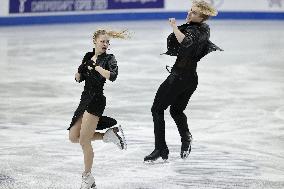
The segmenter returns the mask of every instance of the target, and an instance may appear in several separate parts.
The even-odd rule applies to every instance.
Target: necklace
[[[97,58],[98,57],[94,56],[90,59],[93,60],[94,63],[92,64],[95,65],[96,63]]]

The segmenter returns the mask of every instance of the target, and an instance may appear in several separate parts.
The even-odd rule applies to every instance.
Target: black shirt
[[[95,50],[92,52],[87,52],[84,57],[81,64],[78,69],[78,73],[82,74],[81,75],[79,83],[80,82],[85,81],[84,91],[90,91],[98,93],[99,92],[103,92],[103,87],[106,80],[100,73],[95,70],[95,66],[99,66],[109,71],[110,71],[110,76],[109,80],[111,81],[115,81],[117,77],[118,73],[118,69],[117,62],[114,55],[112,54],[108,54],[104,53],[98,56],[95,65],[93,60],[90,59],[95,55]],[[94,68],[90,70],[89,71],[88,66]]]
[[[196,71],[198,61],[207,54],[213,51],[222,50],[214,44],[209,40],[210,36],[210,30],[209,26],[205,23],[198,23],[190,22],[177,27],[185,36],[185,37],[181,43],[178,42],[174,33],[170,34],[167,39],[167,51],[165,54],[172,56],[178,56],[173,67],[173,71],[191,73]]]

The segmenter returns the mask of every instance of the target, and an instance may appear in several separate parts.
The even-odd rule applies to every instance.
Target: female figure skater
[[[209,19],[209,17],[217,15],[217,11],[207,3],[204,1],[194,1],[191,9],[188,13],[185,24],[177,27],[175,18],[170,18],[169,23],[174,32],[170,34],[167,39],[167,51],[165,54],[172,56],[177,56],[175,63],[168,77],[160,86],[156,94],[151,110],[154,124],[155,148],[153,152],[144,158],[145,162],[157,160],[160,157],[167,161],[169,152],[165,139],[165,129],[164,112],[170,105],[170,113],[176,124],[181,138],[181,149],[180,156],[184,159],[188,157],[191,150],[191,146],[192,136],[188,129],[187,118],[183,112],[185,109],[191,96],[197,87],[198,81],[198,77],[196,71],[198,61],[211,51],[222,50],[209,41],[210,31],[209,26],[204,22]]]
[[[82,61],[82,64],[79,66],[78,71],[75,75],[75,81],[80,82],[85,81],[84,91],[82,92],[80,104],[74,114],[69,129],[69,138],[72,143],[80,143],[83,151],[85,169],[82,175],[82,180],[81,189],[85,189],[96,188],[95,180],[91,173],[91,169],[92,167],[94,154],[91,142],[93,140],[102,140],[105,142],[111,142],[116,144],[121,149],[126,149],[126,143],[121,126],[118,127],[108,128],[116,124],[116,120],[102,115],[106,104],[106,99],[103,92],[104,84],[106,80],[115,81],[118,74],[118,69],[116,60],[113,54],[107,54],[106,51],[108,49],[110,38],[126,38],[126,31],[120,32],[102,30],[98,30],[94,33],[93,38],[94,48],[92,52],[87,52]],[[98,130],[109,128],[105,133],[95,132]]]

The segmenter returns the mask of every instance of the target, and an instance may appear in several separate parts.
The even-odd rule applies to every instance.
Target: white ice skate
[[[83,173],[82,177],[82,181],[80,189],[97,189],[95,182],[95,180],[91,173],[90,172],[88,173]]]
[[[114,127],[107,130],[104,135],[103,137],[103,141],[107,143],[113,143],[117,145],[119,149],[123,150],[124,148],[126,151],[127,147],[127,146],[124,134],[122,129],[120,125],[118,127]]]

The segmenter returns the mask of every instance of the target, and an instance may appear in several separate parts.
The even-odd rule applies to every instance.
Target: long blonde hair
[[[128,30],[117,31],[111,30],[100,29],[96,31],[93,34],[93,42],[95,42],[95,41],[98,37],[98,36],[102,35],[106,35],[106,34],[111,37],[113,38],[124,39],[129,39],[131,37]]]

